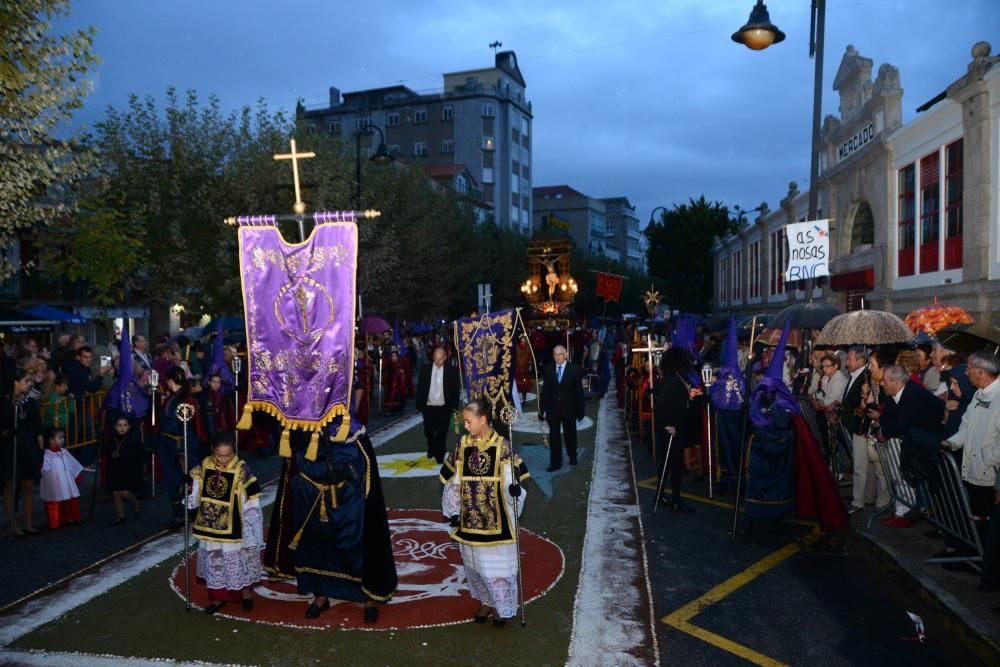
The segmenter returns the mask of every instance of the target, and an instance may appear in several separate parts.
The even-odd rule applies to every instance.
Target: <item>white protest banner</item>
[[[794,281],[825,276],[829,276],[829,219],[788,224],[785,228],[789,251],[787,267],[785,271],[785,281]]]

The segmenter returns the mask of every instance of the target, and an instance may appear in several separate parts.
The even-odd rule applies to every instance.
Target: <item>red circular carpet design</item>
[[[311,621],[304,616],[310,598],[298,595],[294,582],[260,582],[255,591],[255,607],[245,613],[238,604],[227,604],[217,615],[222,617],[270,624],[311,628],[391,630],[454,624],[470,621],[480,604],[470,597],[458,546],[452,540],[439,510],[390,510],[389,514],[399,585],[394,597],[387,605],[380,605],[379,621],[373,625],[364,625],[360,605],[347,602],[335,603],[317,619]],[[525,600],[529,602],[543,596],[561,577],[564,570],[564,554],[556,544],[524,528],[520,530]],[[202,609],[210,603],[205,587],[194,580],[196,551],[192,549],[190,560],[192,576],[191,591],[193,605]],[[179,565],[173,569],[170,581],[172,589],[183,598],[185,570]]]

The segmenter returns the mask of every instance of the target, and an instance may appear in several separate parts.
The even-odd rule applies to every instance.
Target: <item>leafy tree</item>
[[[90,50],[95,29],[81,30],[61,36],[51,34],[52,21],[69,13],[69,0],[1,0],[0,5],[0,142],[0,247],[9,248],[18,234],[54,221],[64,223],[73,205],[72,187],[90,170],[92,156],[75,141],[56,139],[58,132],[89,91],[89,83],[85,78],[89,68],[97,62]],[[16,272],[17,264],[10,258],[0,254],[0,280]]]
[[[696,200],[692,199],[686,204],[680,204],[662,214],[660,221],[649,227],[646,233],[649,240],[648,261],[650,273],[661,280],[663,301],[673,309],[687,312],[704,313],[710,308],[713,291],[714,263],[712,249],[716,237],[721,237],[736,230],[736,223],[730,217],[728,208],[720,202],[709,202],[702,196]]]

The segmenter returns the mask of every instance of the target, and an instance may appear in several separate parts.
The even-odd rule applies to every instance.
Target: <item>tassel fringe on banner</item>
[[[310,421],[287,418],[276,408],[270,403],[258,401],[248,401],[245,405],[240,419],[237,425],[237,429],[244,430],[250,429],[252,425],[252,414],[254,410],[266,412],[280,421],[283,427],[279,443],[279,455],[289,459],[292,455],[290,440],[290,430],[298,430],[311,432],[309,444],[305,455],[307,460],[315,461],[318,454],[319,436],[324,426],[337,417],[349,414],[348,407],[340,405],[335,406],[319,421]],[[349,434],[350,420],[346,418],[340,426],[335,439],[339,442],[346,441]]]

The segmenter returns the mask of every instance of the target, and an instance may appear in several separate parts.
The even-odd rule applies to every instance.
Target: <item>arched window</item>
[[[871,246],[874,242],[874,221],[871,208],[867,201],[863,201],[858,207],[855,213],[851,229],[851,235],[850,252],[852,253],[860,249],[866,245]]]

